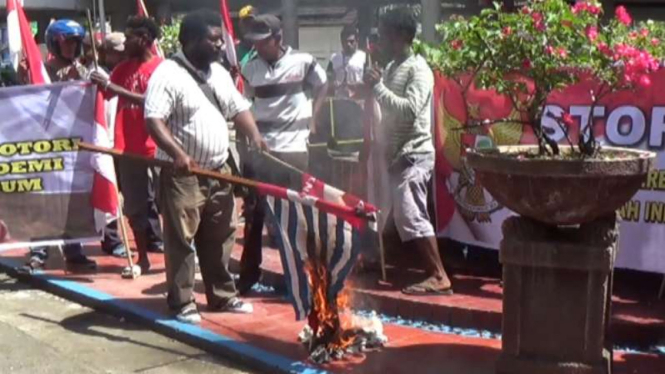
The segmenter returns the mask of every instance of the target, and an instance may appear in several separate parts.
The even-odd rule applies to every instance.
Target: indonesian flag
[[[145,17],[149,17],[149,15],[147,9],[143,0],[137,0],[137,14],[140,16]],[[159,41],[155,41],[151,49],[152,53],[157,56],[164,59],[164,55],[159,44]]]
[[[223,20],[224,26],[224,39],[226,51],[226,55],[229,62],[233,67],[240,69],[240,68],[236,51],[235,40],[235,34],[227,2],[226,0],[221,0],[221,12]],[[236,86],[241,93],[244,89],[243,85],[243,81],[239,76],[236,82]]]
[[[50,79],[47,73],[41,57],[41,53],[34,39],[31,28],[26,16],[22,5],[22,1],[18,0],[6,0],[8,40],[9,51],[12,64],[15,70],[18,71],[20,62],[25,58],[27,66],[27,71],[30,84],[51,84]]]
[[[92,195],[92,205],[95,210],[95,221],[97,230],[100,231],[105,227],[108,220],[107,214],[114,216],[117,214],[119,205],[116,179],[113,159],[111,156],[98,153],[94,153],[91,160],[93,168],[95,171],[93,182]],[[98,146],[112,149],[113,145],[109,136],[109,131],[106,123],[105,108],[105,101],[104,96],[101,90],[96,90],[95,111],[95,123],[93,139],[93,143]]]

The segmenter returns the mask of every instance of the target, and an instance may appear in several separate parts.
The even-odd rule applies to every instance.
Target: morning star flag
[[[14,70],[18,71],[20,62],[25,59],[28,77],[30,84],[46,84],[50,83],[50,79],[46,71],[41,57],[41,53],[34,39],[30,25],[20,0],[6,0],[8,43],[9,53]]]
[[[330,303],[334,303],[363,246],[376,237],[375,227],[370,221],[375,220],[376,209],[357,198],[323,183],[308,175],[304,175],[304,190],[298,192],[273,186],[259,188],[259,192],[266,195],[267,205],[267,219],[273,222],[279,234],[277,240],[290,299],[295,310],[297,321],[307,317],[312,306],[312,296],[306,268],[313,263],[324,265],[327,275],[327,297]]]
[[[106,147],[110,146],[104,120],[103,99],[92,84],[84,82],[70,82],[47,85],[29,85],[0,88],[0,112],[3,118],[0,128],[0,216],[0,249],[31,246],[96,241],[100,239],[104,221],[96,220],[96,216],[103,213],[115,214],[118,208],[113,163],[110,156],[93,155],[87,152],[78,152],[78,141],[84,141]]]

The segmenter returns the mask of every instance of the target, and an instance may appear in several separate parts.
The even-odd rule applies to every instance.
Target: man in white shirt
[[[342,47],[342,51],[332,55],[328,66],[328,75],[331,82],[335,97],[342,98],[358,98],[360,92],[364,86],[363,80],[365,67],[367,58],[366,53],[358,49],[358,41],[359,39],[357,27],[350,25],[346,25],[343,29],[340,36]]]
[[[238,300],[234,281],[228,269],[228,260],[235,241],[236,211],[232,185],[220,181],[193,176],[189,172],[194,166],[230,174],[228,120],[232,120],[239,131],[243,132],[250,141],[251,146],[266,148],[250,112],[250,105],[236,89],[230,75],[219,63],[223,47],[223,25],[219,14],[205,10],[189,13],[182,21],[179,37],[182,49],[173,59],[163,62],[154,72],[149,82],[145,104],[145,114],[148,130],[158,145],[157,158],[174,162],[174,169],[163,168],[160,175],[159,198],[163,215],[168,295],[167,302],[178,320],[189,323],[200,323],[201,318],[194,300],[195,256],[198,256],[209,309],[217,311],[252,313],[252,305]]]
[[[303,171],[308,169],[308,140],[315,116],[325,98],[327,80],[326,73],[311,54],[295,50],[282,44],[281,21],[275,15],[259,15],[254,17],[245,35],[246,39],[252,41],[258,55],[243,67],[242,74],[246,82],[246,95],[253,100],[252,110],[259,130],[266,141],[273,156]],[[245,200],[245,239],[238,290],[241,294],[247,292],[259,279],[261,274],[260,267],[262,260],[262,234],[264,222],[264,203],[261,197],[254,195]],[[300,190],[302,186],[302,176],[287,169],[262,155],[253,157],[242,161],[245,176],[284,187]]]

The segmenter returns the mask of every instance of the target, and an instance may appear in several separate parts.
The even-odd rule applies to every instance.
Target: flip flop
[[[452,287],[449,287],[441,289],[437,289],[430,286],[426,286],[422,284],[416,284],[402,289],[402,293],[407,295],[420,296],[431,296],[429,295],[438,296],[452,296],[454,293]]]

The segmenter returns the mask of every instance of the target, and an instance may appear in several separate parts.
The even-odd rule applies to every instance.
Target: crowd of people
[[[155,169],[123,160],[116,164],[119,186],[124,199],[123,209],[135,238],[141,272],[150,272],[149,252],[164,252],[166,266],[167,302],[177,320],[197,324],[201,319],[193,294],[197,256],[209,310],[223,312],[252,313],[252,305],[240,299],[260,280],[265,212],[263,198],[251,192],[244,194],[244,246],[238,280],[229,271],[229,258],[234,245],[238,221],[236,205],[238,189],[227,183],[191,175],[195,166],[300,190],[302,179],[270,162],[273,157],[304,171],[308,170],[308,143],[311,133],[316,131],[316,117],[327,96],[360,100],[375,100],[381,111],[381,126],[387,135],[386,162],[389,166],[392,211],[388,222],[403,242],[411,242],[425,260],[427,276],[422,282],[406,287],[403,292],[411,294],[452,294],[451,284],[442,264],[427,206],[434,161],[434,151],[431,130],[431,107],[434,75],[423,58],[412,52],[418,22],[407,9],[390,10],[380,21],[379,46],[390,62],[383,68],[369,62],[368,55],[359,48],[358,29],[349,25],[340,32],[342,50],[332,56],[325,70],[312,55],[284,44],[280,19],[247,6],[240,13],[239,68],[224,58],[224,30],[220,15],[204,10],[189,13],[182,20],[179,36],[181,49],[167,60],[154,54],[154,45],[161,31],[152,19],[139,16],[128,18],[124,33],[110,33],[101,41],[89,36],[79,24],[70,20],[55,21],[46,32],[46,43],[51,57],[45,64],[52,81],[89,80],[105,93],[115,149],[173,162],[174,168]],[[96,263],[84,254],[82,245],[65,245],[66,265],[94,271]],[[127,254],[117,234],[117,221],[106,228],[101,248],[110,255],[121,257]],[[34,247],[23,271],[30,272],[44,268],[48,250]],[[229,121],[238,132],[240,160],[235,160],[230,149]],[[90,53],[93,43],[99,43],[98,64]],[[244,93],[237,90],[237,79],[243,79]],[[261,154],[270,153],[270,160]]]

